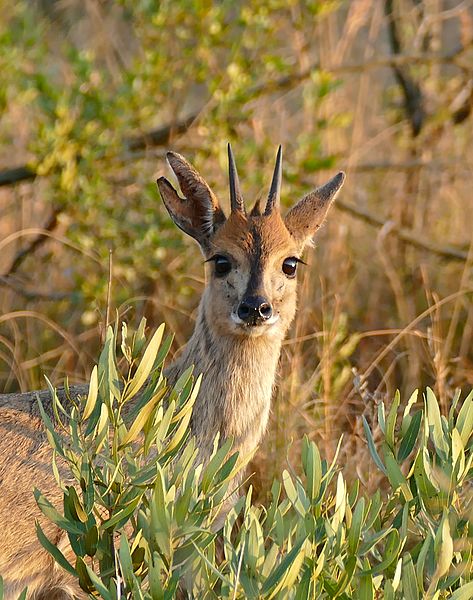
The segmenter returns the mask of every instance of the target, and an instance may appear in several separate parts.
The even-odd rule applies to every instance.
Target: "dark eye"
[[[221,277],[229,273],[232,267],[230,260],[226,257],[222,255],[217,255],[213,258],[215,265],[215,272],[216,276]]]
[[[282,267],[282,269],[285,275],[289,278],[294,278],[295,276],[297,267],[298,259],[294,257],[289,257],[284,260]]]

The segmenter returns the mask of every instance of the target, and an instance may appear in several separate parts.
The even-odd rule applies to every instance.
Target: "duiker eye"
[[[232,266],[230,260],[226,257],[222,255],[215,255],[212,259],[215,264],[215,273],[217,277],[222,277],[230,272]]]
[[[298,261],[300,260],[295,257],[289,257],[284,260],[282,267],[282,269],[285,275],[289,278],[294,278],[296,273],[297,265]]]

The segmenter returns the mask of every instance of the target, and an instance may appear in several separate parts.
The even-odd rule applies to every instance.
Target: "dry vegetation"
[[[472,224],[471,167],[473,159],[473,2],[454,0],[357,0],[350,2],[255,2],[227,3],[199,8],[197,2],[174,3],[77,1],[20,3],[3,0],[0,42],[4,50],[0,62],[7,84],[1,92],[0,152],[0,392],[44,387],[42,373],[58,384],[64,377],[83,382],[97,357],[105,322],[118,318],[137,323],[143,314],[152,328],[164,320],[175,334],[174,351],[184,344],[193,327],[194,310],[203,287],[201,259],[197,247],[173,229],[154,189],[154,177],[166,169],[163,157],[167,147],[180,151],[196,164],[222,198],[227,196],[225,144],[229,138],[235,149],[247,202],[266,190],[276,145],[281,142],[285,152],[284,202],[289,203],[336,168],[346,169],[348,181],[300,276],[300,312],[285,345],[270,429],[255,467],[263,490],[289,454],[295,460],[303,434],[318,441],[328,457],[343,431],[348,475],[355,467],[366,482],[365,443],[361,434],[361,415],[371,417],[380,399],[389,399],[398,387],[406,398],[414,388],[431,385],[445,410],[455,388],[469,389],[473,383]]]

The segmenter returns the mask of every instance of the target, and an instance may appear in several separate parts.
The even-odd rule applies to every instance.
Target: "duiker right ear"
[[[287,214],[284,220],[287,228],[297,243],[303,248],[310,240],[322,224],[329,209],[332,203],[343,184],[345,179],[345,173],[340,172],[324,185],[314,190],[299,201]]]
[[[181,198],[167,179],[162,177],[157,180],[157,184],[164,203],[175,224],[186,233],[198,241],[204,253],[209,249],[210,239],[218,228],[226,219],[216,197],[202,177],[197,172],[181,155],[173,152],[167,152],[167,159],[178,180],[181,189],[185,197]]]

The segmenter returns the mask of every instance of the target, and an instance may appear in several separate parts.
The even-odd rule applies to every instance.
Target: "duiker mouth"
[[[246,319],[242,319],[237,312],[232,312],[230,317],[232,322],[236,324],[240,328],[250,333],[255,330],[263,331],[267,327],[271,326],[278,322],[280,317],[279,314],[272,314],[267,318],[258,318],[254,316],[250,318]]]

